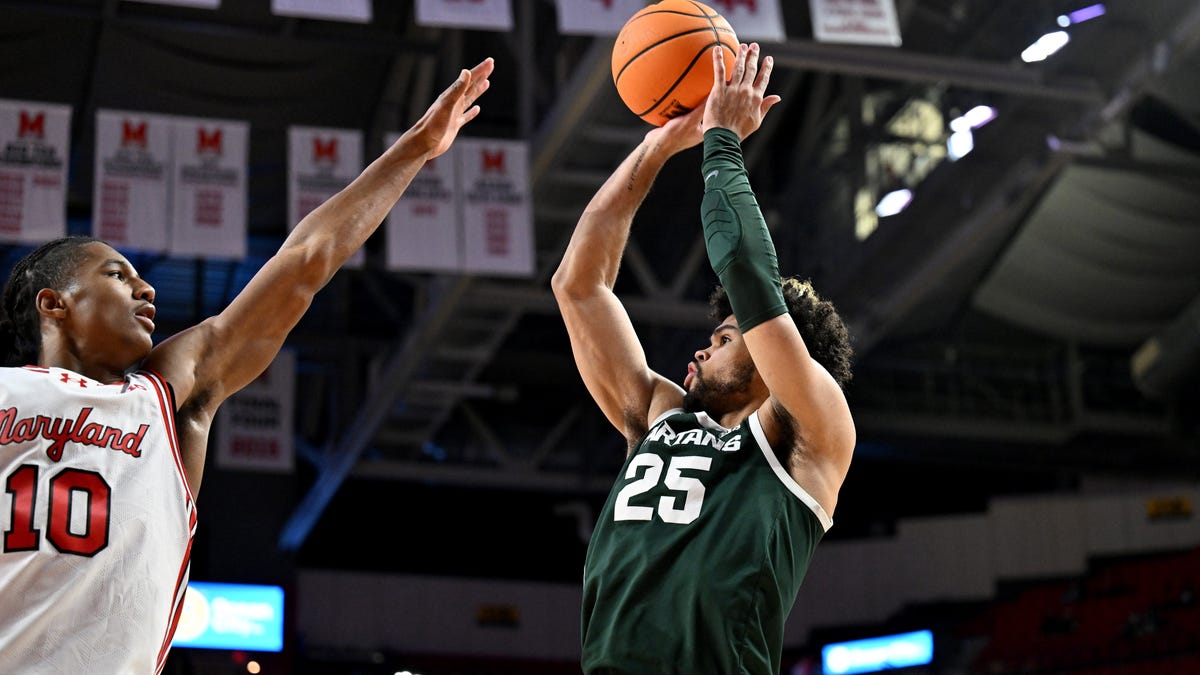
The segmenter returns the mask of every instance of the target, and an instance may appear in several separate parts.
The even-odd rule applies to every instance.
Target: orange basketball
[[[627,21],[619,33],[613,49],[611,67],[615,86],[623,101],[633,112],[650,124],[661,126],[674,117],[688,112],[701,103],[711,90],[714,77],[710,50],[717,45],[723,46],[727,72],[731,71],[739,45],[736,34],[726,19],[707,5],[691,0],[662,0],[638,11]]]

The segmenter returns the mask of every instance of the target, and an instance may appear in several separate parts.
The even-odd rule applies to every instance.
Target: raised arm
[[[649,422],[662,411],[681,404],[683,389],[650,369],[627,312],[613,292],[622,256],[636,211],[646,197],[659,171],[671,156],[700,142],[702,106],[647,133],[644,139],[605,182],[585,208],[551,283],[571,342],[574,357],[584,384],[610,422],[632,443],[645,431]]]
[[[480,113],[475,101],[487,89],[494,62],[489,58],[470,70],[465,70],[433,103],[422,117],[350,184],[305,217],[226,309],[196,326],[176,334],[153,349],[144,366],[161,373],[174,388],[185,462],[194,489],[199,483],[210,420],[221,402],[260,375],[274,360],[285,339],[332,276],[373,233],[425,163],[448,150],[461,128]]]
[[[764,430],[773,441],[783,436],[783,425],[792,425],[803,450],[804,461],[792,467],[793,474],[832,514],[838,488],[846,475],[855,441],[855,432],[847,401],[835,378],[811,356],[784,301],[777,260],[771,237],[748,180],[739,143],[759,128],[764,115],[780,98],[764,95],[773,64],[769,56],[758,70],[758,45],[742,46],[727,84],[723,60],[714,49],[715,83],[703,118],[705,194],[702,215],[710,261],[728,295],[749,352],[771,395],[759,410]]]

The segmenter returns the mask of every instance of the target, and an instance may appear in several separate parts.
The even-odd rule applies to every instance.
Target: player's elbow
[[[586,296],[589,285],[579,274],[575,273],[574,266],[568,261],[564,260],[552,276],[551,281],[551,289],[559,305],[576,300],[578,300]]]

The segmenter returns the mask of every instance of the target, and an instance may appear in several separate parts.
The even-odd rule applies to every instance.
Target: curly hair
[[[41,350],[41,335],[36,300],[37,293],[44,288],[61,290],[69,283],[83,254],[83,246],[100,240],[86,236],[66,236],[46,243],[24,257],[15,265],[4,286],[0,311],[0,365],[17,366],[35,363]]]
[[[802,338],[812,357],[826,369],[843,389],[853,376],[851,368],[853,353],[848,330],[831,301],[821,299],[808,280],[801,280],[795,277],[787,277],[782,280],[783,295],[790,315],[796,324]],[[718,320],[733,314],[732,307],[724,288],[718,284],[709,296],[710,317]]]

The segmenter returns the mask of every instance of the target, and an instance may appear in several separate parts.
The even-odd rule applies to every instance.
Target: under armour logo
[[[64,372],[61,376],[60,381],[63,383],[70,383],[76,380],[70,374]],[[78,381],[80,388],[87,388],[87,383],[86,379],[81,376]]]

